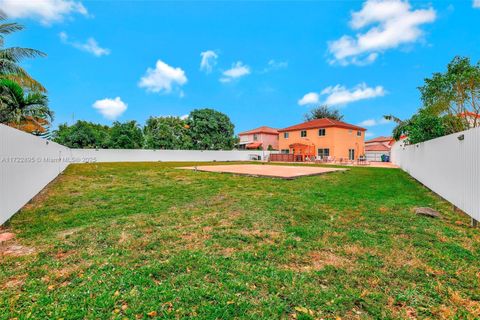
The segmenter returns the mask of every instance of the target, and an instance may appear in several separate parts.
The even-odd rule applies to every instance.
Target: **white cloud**
[[[480,8],[480,0],[473,0],[473,8]]]
[[[96,40],[93,38],[88,38],[85,43],[74,41],[70,41],[68,36],[66,32],[61,32],[59,35],[62,42],[80,50],[90,53],[98,57],[105,55],[109,55],[111,52],[109,49],[100,47]]]
[[[345,87],[340,85],[332,86],[325,88],[321,93],[321,95],[327,95],[327,96],[323,103],[329,105],[344,105],[353,102],[361,100],[374,98],[376,97],[383,96],[387,93],[382,86],[377,86],[374,88],[368,87],[364,82],[349,90]]]
[[[213,69],[213,68],[217,63],[218,55],[215,51],[209,50],[200,53],[201,57],[200,69],[201,71],[205,71],[207,73],[211,73]]]
[[[240,78],[247,75],[251,73],[250,67],[248,65],[244,65],[241,61],[237,61],[239,62],[234,63],[230,69],[226,70],[222,73],[224,77],[220,78],[220,81],[225,83],[227,82],[231,82],[232,80]]]
[[[114,120],[124,113],[127,109],[127,104],[122,101],[120,97],[116,97],[115,99],[111,99],[107,98],[100,100],[94,101],[93,107],[106,118],[110,120]]]
[[[42,23],[47,25],[56,22],[60,22],[72,14],[77,13],[87,16],[88,12],[81,2],[79,2],[68,0],[0,0],[0,9],[10,18],[16,19],[19,18],[30,18],[38,20]]]
[[[363,65],[371,63],[375,61],[380,53],[388,49],[395,48],[403,44],[413,43],[419,40],[424,34],[420,27],[421,25],[434,22],[436,18],[436,11],[432,8],[413,10],[408,1],[396,0],[367,0],[360,11],[352,13],[350,24],[351,28],[358,32],[355,36],[345,35],[339,39],[329,43],[329,52],[334,56],[329,62],[344,65],[352,64]],[[360,31],[368,26],[368,30]]]
[[[375,119],[368,119],[363,121],[358,124],[359,126],[368,127],[375,126],[377,123]]]
[[[180,68],[175,68],[170,66],[161,60],[157,60],[156,65],[154,69],[148,68],[145,75],[141,78],[139,83],[139,87],[144,88],[150,92],[161,92],[170,93],[174,87],[179,87],[187,83],[187,78],[184,71]]]
[[[263,69],[262,73],[268,73],[266,72],[274,71],[286,68],[288,67],[288,62],[286,61],[277,61],[273,59],[272,59],[268,61],[267,67]]]
[[[320,96],[319,94],[314,92],[312,92],[305,94],[298,102],[298,104],[304,106],[302,105],[318,104],[320,101]]]
[[[365,134],[366,139],[367,138],[370,138],[374,136],[375,134],[372,132],[367,131]]]
[[[347,89],[346,87],[340,85],[330,86],[321,91],[320,94],[313,92],[307,93],[303,98],[298,101],[298,105],[319,104],[325,104],[330,106],[339,105],[345,105],[356,101],[383,96],[388,92],[381,86],[377,86],[373,88],[369,87],[364,83],[362,83],[351,89]],[[326,96],[324,100],[319,99],[322,96]]]
[[[381,125],[391,123],[391,121],[384,118],[382,118],[377,120],[375,119],[368,119],[361,122],[357,125],[364,127],[369,127]]]

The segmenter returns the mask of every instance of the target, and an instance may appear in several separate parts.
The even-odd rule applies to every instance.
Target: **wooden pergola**
[[[288,146],[291,149],[294,156],[294,161],[298,161],[303,162],[307,157],[310,158],[315,158],[316,154],[315,149],[315,145],[310,145],[299,143],[294,143]]]

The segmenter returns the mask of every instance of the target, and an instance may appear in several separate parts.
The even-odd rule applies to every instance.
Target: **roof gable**
[[[327,118],[320,119],[316,119],[309,121],[278,130],[280,132],[292,131],[312,129],[331,127],[335,127],[349,129],[362,131],[366,131],[366,129],[361,127],[346,123],[342,121],[335,120]]]
[[[279,131],[277,129],[266,126],[262,126],[254,129],[242,132],[237,135],[241,135],[256,134],[262,133],[275,135],[278,134]]]
[[[369,143],[382,142],[389,142],[393,140],[393,138],[391,137],[387,137],[381,136],[379,137],[378,137],[365,141],[365,143]]]

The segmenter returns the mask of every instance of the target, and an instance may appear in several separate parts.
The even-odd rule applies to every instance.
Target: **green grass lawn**
[[[400,170],[377,168],[352,168],[348,171],[289,180],[272,179],[180,170],[173,167],[186,164],[160,163],[74,164],[29,205],[11,219],[6,228],[17,234],[17,244],[34,249],[36,253],[19,257],[0,256],[0,319],[18,318],[57,319],[147,319],[151,318],[250,319],[319,319],[480,318],[480,238],[478,229],[470,228],[468,218],[452,211],[452,207]],[[411,210],[417,206],[428,206],[441,211],[444,219],[433,219],[415,215]]]

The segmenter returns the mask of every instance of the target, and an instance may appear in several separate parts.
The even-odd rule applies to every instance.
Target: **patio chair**
[[[310,159],[311,162],[314,163],[316,162],[316,156],[311,156]]]

